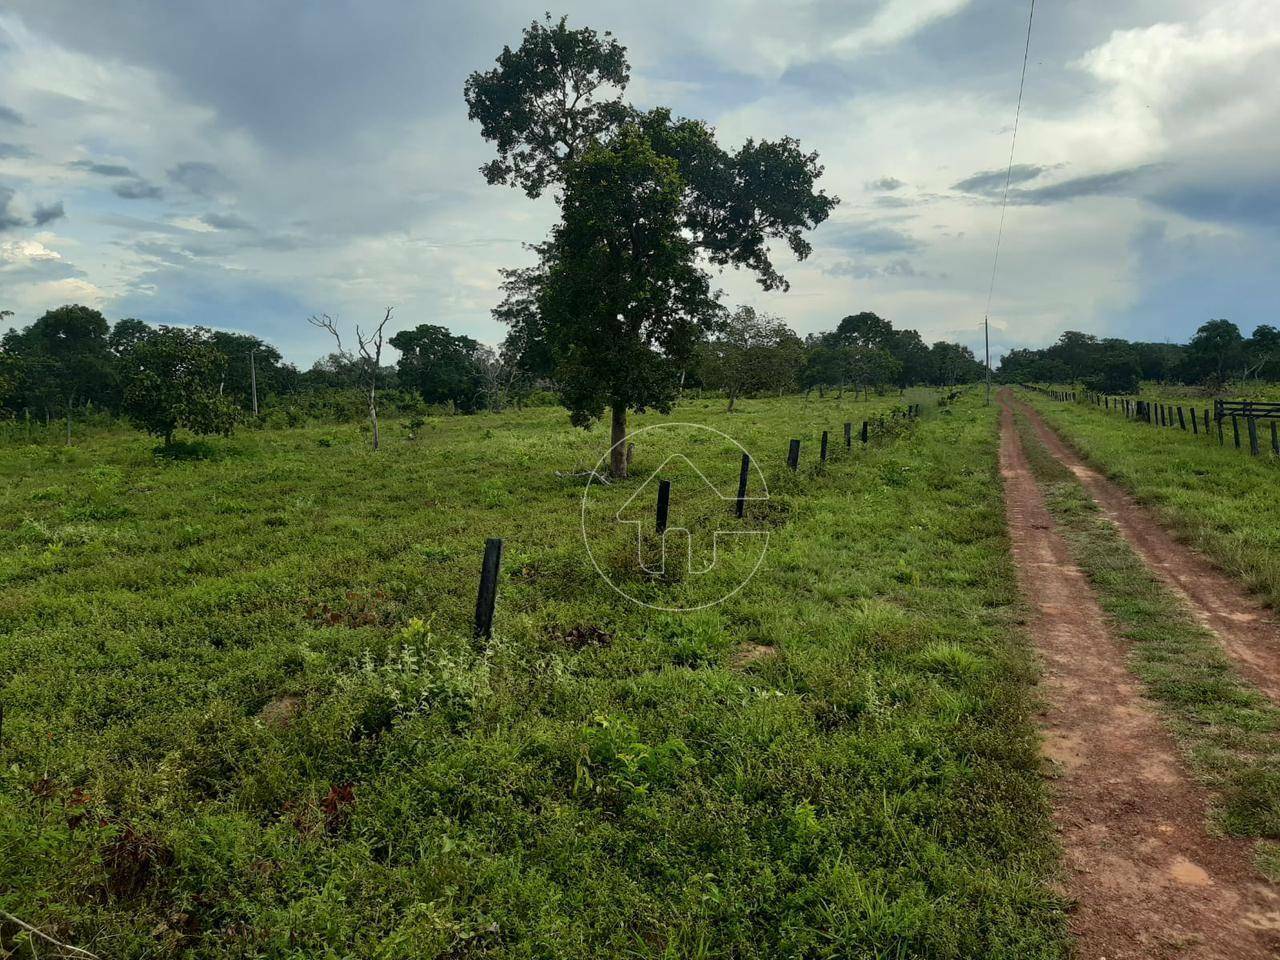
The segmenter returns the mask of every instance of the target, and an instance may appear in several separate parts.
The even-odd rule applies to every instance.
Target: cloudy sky
[[[504,334],[488,313],[498,298],[499,269],[529,260],[521,244],[541,239],[555,214],[551,202],[485,183],[476,168],[492,154],[466,115],[462,84],[544,11],[546,3],[319,0],[310,3],[10,0],[0,10],[0,303],[21,325],[63,302],[92,303],[109,316],[245,330],[266,337],[303,365],[330,347],[304,318],[321,311],[369,323],[394,304],[398,327],[434,322],[494,344]],[[792,291],[765,295],[743,274],[722,277],[729,300],[776,311],[801,333],[830,328],[845,314],[869,308],[932,339],[957,339],[979,348],[1028,11],[1021,0],[650,0],[644,3],[573,2],[560,5],[573,22],[610,30],[628,47],[634,71],[630,99],[713,121],[724,144],[792,134],[822,155],[826,187],[844,202],[813,235],[814,255],[801,265],[778,255]],[[999,275],[992,307],[993,352],[1051,341],[1065,327],[1141,339],[1182,339],[1209,317],[1229,316],[1247,331],[1280,315],[1280,1],[1039,0]]]

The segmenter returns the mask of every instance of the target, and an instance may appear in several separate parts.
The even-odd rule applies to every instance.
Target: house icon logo
[[[610,482],[604,472],[610,456],[606,453],[590,477],[582,498],[582,536],[595,571],[619,594],[640,605],[666,611],[696,610],[720,603],[742,590],[762,565],[770,534],[761,522],[768,499],[767,484],[754,459],[735,438],[702,424],[664,423],[638,429],[621,441],[632,454],[630,479]]]

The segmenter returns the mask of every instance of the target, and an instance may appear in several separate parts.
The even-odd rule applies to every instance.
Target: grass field
[[[1021,397],[1031,403],[1081,455],[1153,509],[1160,520],[1215,561],[1224,570],[1259,593],[1270,605],[1280,607],[1280,463],[1267,449],[1257,458],[1233,447],[1228,424],[1226,446],[1219,446],[1215,433],[1208,438],[1175,428],[1158,428],[1085,404],[1062,403],[1028,391],[1019,391]]]
[[[996,469],[995,411],[970,398],[941,410],[922,394],[925,417],[909,429],[846,454],[838,430],[876,405],[791,399],[747,402],[731,417],[714,401],[684,403],[675,416],[727,430],[757,456],[770,486],[768,558],[749,586],[718,607],[677,615],[623,601],[587,564],[579,531],[581,476],[601,454],[601,433],[573,432],[557,409],[433,420],[416,432],[395,423],[375,456],[354,427],[252,432],[209,445],[204,459],[158,459],[136,434],[103,432],[75,447],[11,445],[0,451],[0,702],[0,909],[105,957],[1064,957],[1064,906],[1052,892],[1055,861],[1027,696],[1031,668],[1021,636]],[[470,619],[484,537],[507,540],[494,641],[472,641]],[[782,462],[789,436],[804,441],[801,471],[790,477]],[[833,461],[823,470],[813,464],[819,431],[832,430]]]

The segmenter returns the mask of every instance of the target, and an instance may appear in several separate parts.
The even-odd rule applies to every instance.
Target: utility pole
[[[251,380],[252,404],[252,412],[254,417],[257,418],[259,412],[256,378],[255,351],[250,351]]]
[[[985,348],[986,370],[986,397],[985,401],[986,405],[990,405],[991,379],[990,350],[989,343],[989,318],[984,315],[984,334]]]

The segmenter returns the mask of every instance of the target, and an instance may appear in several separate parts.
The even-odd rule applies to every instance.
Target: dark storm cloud
[[[890,192],[905,186],[905,182],[895,177],[890,176],[886,176],[866,183],[867,190]]]
[[[233,186],[232,181],[213,164],[201,161],[185,161],[168,170],[166,174],[170,181],[183,187],[192,192],[202,196],[207,196],[228,190]]]
[[[1062,202],[1082,197],[1106,195],[1138,195],[1152,173],[1161,168],[1161,165],[1150,164],[1126,169],[1068,179],[1059,183],[1030,189],[1014,189],[1009,192],[1010,202],[1026,205],[1041,205]]]
[[[420,123],[422,118],[461,104],[462,87],[467,71],[491,64],[502,44],[518,42],[520,28],[540,12],[540,7],[515,11],[507,4],[301,4],[283,18],[267,5],[238,0],[225,4],[176,4],[155,0],[124,4],[86,4],[77,0],[16,0],[13,5],[28,27],[105,61],[120,61],[153,70],[175,86],[179,95],[213,109],[219,123],[248,133],[257,143],[276,152],[297,154],[323,147],[334,153],[346,153],[358,146],[361,133],[384,126]]]
[[[1272,180],[1249,177],[1232,178],[1210,174],[1198,182],[1168,186],[1153,193],[1151,199],[1154,203],[1194,220],[1234,224],[1280,230],[1280,178]]]
[[[113,188],[113,192],[122,199],[156,199],[162,197],[162,192],[159,187],[139,179],[116,184]]]
[[[983,171],[974,174],[954,184],[952,189],[968,193],[989,194],[1002,192],[1007,178],[1009,183],[1014,184],[1030,181],[1038,177],[1047,169],[1043,166],[1032,164],[1014,164],[1012,169]]]
[[[58,201],[54,203],[37,205],[33,214],[33,220],[36,226],[41,226],[65,217],[65,211],[63,201]]]
[[[10,209],[14,194],[12,189],[0,186],[0,232],[4,232],[20,226],[25,225],[25,221]]]
[[[0,142],[0,159],[23,159],[28,158],[32,155],[30,150],[22,145],[4,142]]]
[[[825,246],[848,252],[868,254],[881,254],[917,251],[922,244],[918,239],[894,227],[885,225],[871,225],[865,226],[839,223],[823,228],[818,235],[818,242]]]
[[[0,104],[0,122],[8,123],[16,125],[25,125],[25,122],[21,114],[9,107]]]
[[[134,170],[127,166],[115,164],[100,163],[88,160],[77,160],[67,163],[70,167],[92,173],[101,176],[113,178],[122,178],[127,177],[134,178],[138,176]]]

